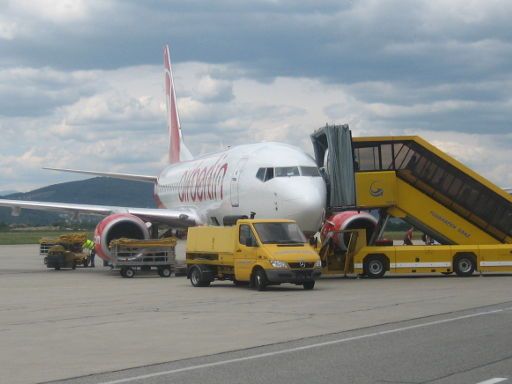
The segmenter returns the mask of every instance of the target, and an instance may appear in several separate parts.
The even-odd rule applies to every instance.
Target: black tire
[[[472,275],[475,270],[476,265],[474,257],[471,255],[460,255],[454,258],[453,265],[453,269],[457,275],[457,276],[462,277],[467,277]]]
[[[303,284],[303,288],[306,290],[311,290],[313,289],[315,285],[315,281],[310,281],[308,282],[304,282]]]
[[[135,272],[133,268],[129,267],[128,266],[125,270],[124,275],[124,277],[129,278],[133,278],[135,276]]]
[[[160,276],[161,277],[167,278],[171,276],[172,272],[171,268],[167,266],[163,266],[165,267],[161,267],[158,269],[158,273]]]
[[[202,272],[199,267],[193,267],[191,271],[190,272],[190,278],[191,284],[195,287],[206,287],[210,285],[210,281],[204,279]]]
[[[267,278],[265,273],[263,269],[259,268],[253,272],[252,279],[252,285],[255,290],[260,291],[264,291],[266,288],[268,284]]]
[[[370,278],[374,278],[374,279],[383,277],[386,271],[386,259],[382,256],[376,255],[367,257],[364,263],[364,270],[366,275]]]

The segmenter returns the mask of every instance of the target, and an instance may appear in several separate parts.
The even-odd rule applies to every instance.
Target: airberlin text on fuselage
[[[212,200],[223,200],[223,184],[225,176],[227,172],[228,164],[224,161],[226,157],[225,155],[217,159],[218,160],[211,166],[205,165],[204,168],[201,163],[196,168],[185,171],[180,180],[179,185],[178,195],[180,202]]]

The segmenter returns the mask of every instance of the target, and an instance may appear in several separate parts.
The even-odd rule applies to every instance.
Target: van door
[[[234,260],[235,274],[235,279],[241,281],[250,281],[251,272],[256,263],[258,250],[258,246],[256,238],[250,226],[246,224],[242,224],[239,228],[238,240],[238,244],[235,250]]]
[[[239,181],[243,168],[247,162],[248,158],[241,158],[238,163],[234,172],[231,179],[230,188],[230,195],[231,203],[232,207],[239,207]]]

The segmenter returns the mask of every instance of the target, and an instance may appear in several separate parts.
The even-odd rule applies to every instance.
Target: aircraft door
[[[247,162],[248,158],[240,159],[234,172],[231,178],[230,187],[230,198],[232,207],[239,207],[239,181],[243,168]]]

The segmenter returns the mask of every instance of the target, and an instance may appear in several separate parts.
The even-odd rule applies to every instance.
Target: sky
[[[45,166],[155,175],[166,165],[168,138],[166,129],[162,53],[165,43],[170,45],[181,124],[187,146],[197,155],[244,143],[263,141],[283,141],[313,153],[309,135],[324,124],[349,124],[354,136],[383,135],[420,135],[503,188],[512,185],[510,166],[512,135],[512,2],[507,0],[378,0],[250,1],[228,0],[205,1],[55,0],[0,0],[0,190],[25,191],[63,181],[76,180],[82,177],[40,169]]]

